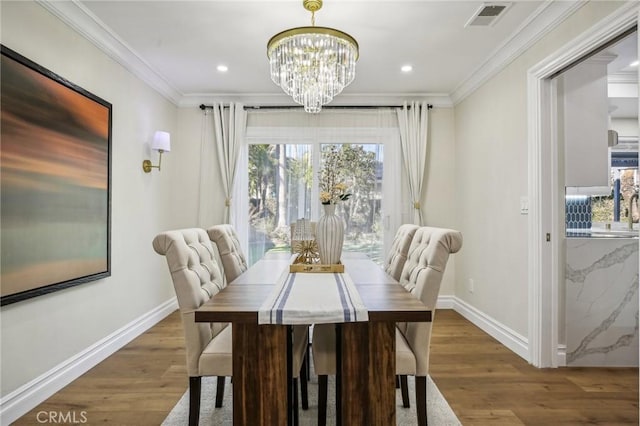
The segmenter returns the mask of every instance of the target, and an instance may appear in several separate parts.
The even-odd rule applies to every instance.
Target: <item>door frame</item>
[[[565,257],[559,255],[563,245],[563,207],[560,203],[564,198],[564,191],[560,186],[558,160],[565,157],[558,152],[557,135],[555,81],[551,79],[555,74],[638,24],[640,12],[640,4],[630,2],[624,5],[591,28],[528,70],[527,80],[528,118],[528,190],[529,196],[528,239],[528,283],[529,317],[528,324],[529,362],[537,367],[556,367],[564,364],[564,351],[559,345],[559,297],[560,281],[564,276],[564,266],[559,263]]]

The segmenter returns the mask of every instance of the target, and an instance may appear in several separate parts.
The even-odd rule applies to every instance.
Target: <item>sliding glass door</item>
[[[301,218],[317,221],[321,213],[317,187],[319,167],[323,161],[323,154],[333,145],[340,158],[341,168],[338,172],[347,186],[351,197],[337,206],[337,212],[345,222],[345,236],[344,251],[366,252],[373,260],[380,260],[383,247],[382,212],[383,146],[379,144],[250,144],[248,149],[249,245],[249,262],[253,263],[268,251],[290,251],[290,224]]]
[[[343,251],[362,251],[375,261],[381,263],[400,220],[401,211],[387,207],[398,206],[400,198],[400,176],[396,173],[385,173],[385,169],[398,170],[397,164],[399,148],[397,125],[352,127],[351,123],[334,126],[313,122],[316,126],[282,125],[276,121],[283,118],[275,113],[263,114],[257,117],[260,125],[248,126],[246,166],[238,168],[244,175],[238,180],[240,184],[236,196],[248,202],[246,220],[240,217],[239,222],[249,223],[247,241],[248,260],[251,265],[269,251],[290,252],[290,225],[299,219],[318,220],[322,213],[319,195],[319,176],[325,152],[334,147],[341,160],[339,173],[352,197],[337,206],[337,214],[345,221],[345,239]],[[320,121],[317,117],[307,114],[296,118]],[[368,111],[365,118],[380,116]],[[385,116],[390,122],[394,117],[387,111]],[[344,120],[344,114],[337,118]]]

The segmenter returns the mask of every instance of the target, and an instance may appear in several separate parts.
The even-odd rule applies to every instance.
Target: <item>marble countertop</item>
[[[628,224],[620,222],[612,224],[611,229],[608,229],[604,226],[594,226],[589,229],[569,229],[571,228],[566,229],[566,238],[589,238],[604,239],[617,238],[638,239],[639,235],[638,224],[634,224],[634,229],[629,229]]]

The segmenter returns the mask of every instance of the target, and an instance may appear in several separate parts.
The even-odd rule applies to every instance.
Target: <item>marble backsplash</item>
[[[639,343],[638,338],[638,268],[639,264],[638,247],[638,239],[567,239],[566,292],[566,366],[638,366]]]

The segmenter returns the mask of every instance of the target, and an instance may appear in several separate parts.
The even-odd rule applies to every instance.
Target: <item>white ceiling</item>
[[[603,51],[601,55],[608,55],[616,57],[607,66],[609,85],[609,110],[611,118],[637,118],[639,109],[638,100],[638,65],[631,66],[631,63],[638,60],[638,38],[637,33],[633,33]]]
[[[41,4],[79,31],[178,105],[195,105],[201,102],[236,100],[261,105],[292,103],[270,79],[266,51],[266,43],[273,34],[292,27],[310,25],[310,13],[303,9],[302,0],[258,1],[237,0],[233,1],[103,1],[85,0],[70,2],[45,2]],[[336,28],[351,34],[360,44],[360,54],[355,81],[333,102],[337,104],[382,104],[399,99],[425,98],[437,104],[450,104],[459,100],[517,56],[520,52],[584,4],[579,1],[513,1],[493,26],[464,26],[482,5],[506,2],[403,0],[325,0],[323,8],[316,14],[316,25]],[[402,73],[399,68],[407,63],[414,67],[411,73]],[[218,65],[227,65],[228,71],[222,74],[216,70]]]

